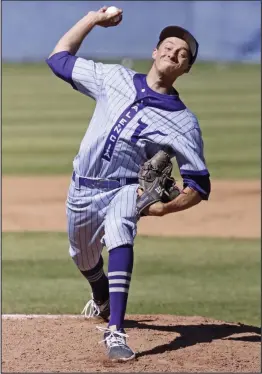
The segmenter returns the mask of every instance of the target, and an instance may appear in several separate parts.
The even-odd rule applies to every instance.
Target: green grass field
[[[94,107],[94,102],[90,99],[72,89],[69,85],[54,76],[47,65],[21,65],[3,64],[3,174],[60,174],[71,173],[73,158],[77,152],[82,138],[85,132]],[[202,63],[194,66],[191,73],[180,78],[177,82],[177,87],[183,100],[193,112],[197,113],[202,128],[205,145],[205,154],[209,169],[213,178],[260,178],[260,65],[218,65]],[[138,61],[134,64],[134,69],[141,72],[146,72],[151,63]]]
[[[260,321],[260,240],[184,239],[171,239],[143,237],[138,237],[136,241],[135,254],[135,263],[128,307],[128,312],[146,314],[156,313],[184,315],[200,315],[230,321],[237,321],[248,324],[259,325]],[[67,253],[68,244],[66,234],[28,233],[14,234],[3,233],[3,289],[2,300],[4,313],[80,313],[89,296],[89,286],[77,269]]]

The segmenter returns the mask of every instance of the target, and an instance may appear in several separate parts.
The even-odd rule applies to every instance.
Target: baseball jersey
[[[197,117],[184,105],[175,89],[173,95],[161,94],[154,91],[147,85],[146,76],[118,64],[105,64],[70,55],[68,52],[59,52],[46,61],[56,75],[68,82],[78,91],[92,98],[97,102],[94,113],[81,143],[79,151],[73,162],[73,168],[77,174],[84,177],[113,179],[118,178],[136,178],[141,165],[161,149],[165,150],[171,157],[175,157],[181,176],[187,180],[187,185],[192,182],[195,188],[208,197],[209,192],[202,188],[192,176],[209,176],[204,156],[202,136]]]

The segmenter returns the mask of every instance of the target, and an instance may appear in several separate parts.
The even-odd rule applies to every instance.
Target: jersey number
[[[148,127],[148,125],[141,121],[143,120],[139,119],[138,121],[138,125],[135,130],[132,136],[131,137],[131,141],[134,145],[135,144],[137,143],[139,139],[144,138],[147,136],[152,135],[159,135],[164,136],[168,135],[160,131],[154,131],[147,133],[146,133],[141,136],[140,135],[142,131]]]

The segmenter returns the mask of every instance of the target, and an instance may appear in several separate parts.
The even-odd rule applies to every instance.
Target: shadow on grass
[[[220,324],[211,324],[189,325],[179,325],[169,326],[146,324],[142,322],[131,320],[125,320],[125,327],[168,332],[177,333],[181,335],[169,343],[157,346],[152,349],[137,353],[137,357],[142,357],[142,356],[158,354],[191,346],[200,343],[204,343],[211,342],[218,339],[252,342],[261,342],[261,328],[258,327],[241,324],[236,325],[228,323]],[[231,337],[235,334],[242,334],[246,333],[255,333],[256,335]]]

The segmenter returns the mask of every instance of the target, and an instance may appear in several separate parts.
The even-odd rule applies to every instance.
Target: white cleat
[[[126,339],[128,336],[123,329],[119,330],[116,330],[116,326],[110,326],[109,328],[105,328],[98,326],[97,327],[100,331],[104,332],[104,339],[100,343],[104,342],[107,349],[107,353],[108,357],[111,361],[126,361],[131,360],[135,358],[135,352],[133,352],[131,348],[126,344]]]
[[[91,318],[101,318],[106,321],[108,321],[110,314],[110,306],[109,299],[103,303],[99,302],[99,301],[94,299],[92,294],[92,299],[88,301],[81,313],[85,315],[83,316],[88,319]]]

